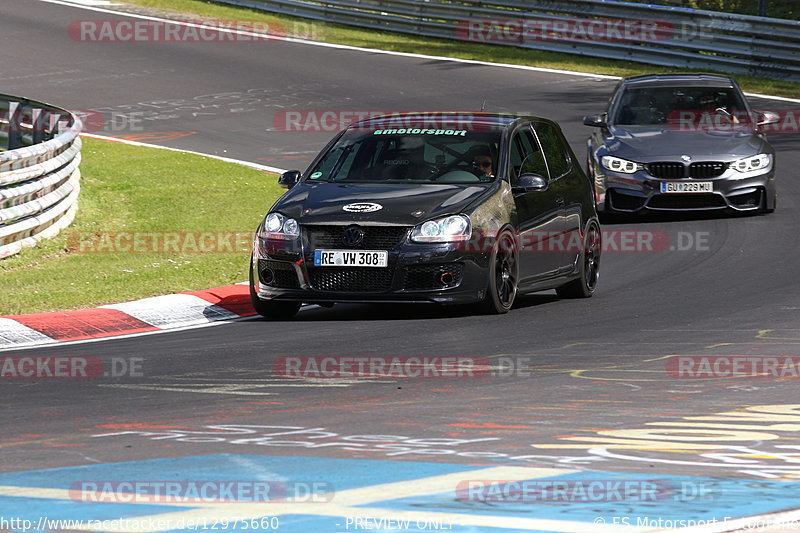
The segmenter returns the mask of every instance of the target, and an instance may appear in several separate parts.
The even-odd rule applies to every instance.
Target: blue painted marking
[[[632,525],[636,525],[636,517],[661,518],[665,520],[722,520],[726,517],[744,517],[798,508],[797,492],[800,488],[800,484],[739,479],[705,478],[701,477],[584,471],[577,473],[537,479],[527,485],[528,497],[522,492],[524,485],[518,488],[511,484],[508,498],[501,493],[494,500],[480,501],[490,488],[477,486],[471,498],[468,490],[394,500],[368,506],[405,510],[449,512],[473,515],[490,515],[507,514],[520,517],[591,522],[598,517],[604,517],[609,525],[614,517],[632,516]],[[637,493],[644,487],[645,493],[635,497],[625,498],[622,483],[618,494],[613,491],[615,481],[634,483],[630,485]],[[608,488],[607,492],[595,492],[596,498],[592,498],[591,493],[579,491],[579,487],[588,488],[590,482],[603,482],[598,486]],[[543,501],[540,490],[546,486],[548,496]],[[553,485],[567,489],[559,493],[553,493]],[[504,485],[499,482],[494,485],[494,489],[503,490]],[[480,474],[474,480],[481,480]]]
[[[350,520],[357,519],[360,512],[373,508],[423,512],[432,517],[439,513],[562,520],[592,523],[597,517],[604,517],[610,525],[614,517],[627,516],[636,524],[637,517],[705,520],[747,516],[789,509],[797,506],[796,494],[800,484],[737,479],[725,479],[586,471],[577,473],[537,479],[534,486],[547,482],[585,482],[597,481],[612,482],[657,483],[658,497],[620,501],[565,501],[564,497],[542,500],[523,496],[518,492],[507,501],[479,501],[452,490],[438,494],[383,501],[349,508]],[[220,454],[216,455],[152,460],[0,474],[0,486],[20,486],[68,490],[79,482],[162,481],[199,482],[205,481],[276,482],[287,485],[321,483],[325,488],[324,494],[394,482],[406,481],[461,472],[464,480],[483,480],[485,467],[455,464],[251,455]],[[148,503],[119,503],[79,502],[68,499],[0,497],[0,517],[35,521],[44,516],[53,519],[103,519],[132,518],[199,509],[204,506],[178,507]],[[306,506],[295,515],[287,514],[278,516],[280,533],[339,533],[360,530],[346,517],[316,515]],[[429,533],[449,531],[456,533],[510,533],[518,530],[470,526],[428,527],[423,523],[412,522],[404,529],[368,529],[372,531]],[[225,533],[275,531],[269,527],[236,527],[229,525]],[[230,503],[232,508],[242,504]]]

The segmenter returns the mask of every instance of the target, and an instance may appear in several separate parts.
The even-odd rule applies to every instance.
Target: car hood
[[[271,209],[296,219],[302,224],[322,224],[375,223],[407,225],[414,225],[429,219],[462,212],[471,204],[484,194],[490,194],[494,184],[471,185],[443,184],[396,185],[317,182],[313,183],[303,182],[286,193]],[[349,212],[342,209],[347,205],[361,203],[379,204],[382,208],[371,212]]]
[[[612,126],[610,130],[613,137],[605,141],[609,153],[622,158],[644,163],[658,161],[680,161],[682,155],[689,155],[695,160],[711,160],[730,161],[760,153],[763,148],[763,140],[751,131],[679,131],[669,130],[662,127],[640,126],[630,126],[620,127]]]

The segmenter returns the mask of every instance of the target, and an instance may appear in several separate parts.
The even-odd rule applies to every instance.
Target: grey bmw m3
[[[627,213],[653,211],[716,210],[770,212],[776,207],[775,154],[761,128],[776,121],[777,114],[752,110],[737,83],[727,76],[700,74],[664,74],[639,76],[624,79],[618,85],[604,114],[584,116],[584,124],[596,128],[588,140],[587,172],[593,181],[598,210],[602,213]]]

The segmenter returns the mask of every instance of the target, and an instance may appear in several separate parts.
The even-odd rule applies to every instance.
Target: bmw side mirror
[[[526,173],[519,176],[517,183],[513,188],[514,192],[520,192],[543,191],[547,189],[547,182],[545,178],[538,174],[530,173]]]
[[[765,111],[761,112],[758,112],[758,120],[757,125],[761,126],[778,123],[780,120],[780,116],[778,113],[770,111]]]
[[[599,127],[603,128],[607,127],[607,116],[604,112],[604,114],[590,115],[586,115],[583,119],[583,123],[588,126],[595,127]]]
[[[296,185],[300,180],[301,176],[301,172],[297,170],[291,170],[283,173],[278,179],[278,185],[285,189],[290,189]]]

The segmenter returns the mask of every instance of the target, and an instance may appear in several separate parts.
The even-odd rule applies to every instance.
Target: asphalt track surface
[[[779,210],[768,216],[639,218],[604,228],[614,232],[637,231],[659,236],[659,250],[605,251],[598,291],[589,301],[560,300],[549,292],[522,298],[507,316],[482,316],[425,306],[342,305],[305,308],[294,322],[247,320],[207,328],[3,353],[17,355],[142,358],[142,376],[83,380],[5,380],[2,386],[0,485],[21,485],[28,471],[87,466],[98,480],[117,463],[228,454],[314,461],[313,468],[338,481],[350,467],[333,459],[372,460],[388,472],[395,463],[457,465],[526,466],[580,470],[589,478],[644,474],[651,480],[685,476],[742,481],[737,502],[777,501],[773,510],[799,507],[787,498],[800,467],[791,446],[800,445],[800,428],[791,416],[744,420],[722,415],[711,421],[685,419],[763,406],[800,404],[795,378],[755,377],[685,379],[667,371],[676,356],[800,356],[797,210],[799,198],[800,139],[794,134],[772,137],[777,151]],[[274,116],[285,110],[398,110],[477,109],[485,99],[489,111],[529,112],[558,120],[582,161],[585,157],[583,114],[602,111],[614,80],[380,54],[276,41],[257,43],[84,43],[72,41],[66,29],[74,20],[120,17],[44,2],[1,0],[3,91],[70,107],[141,114],[138,127],[110,134],[163,134],[159,144],[288,168],[302,168],[333,134],[274,131]],[[287,356],[460,356],[515,366],[517,371],[466,378],[286,379],[272,373],[276,359]],[[220,425],[271,426],[243,434],[253,436],[311,429],[286,441],[185,438]],[[397,441],[419,440],[404,450],[342,444],[341,436],[394,435]],[[786,109],[799,104],[753,99],[756,109]],[[682,507],[669,502],[648,512],[679,517]],[[0,495],[0,508],[8,515],[16,508]],[[530,506],[515,513],[535,517],[540,508]],[[708,513],[725,498],[720,497],[701,508]],[[769,482],[785,483],[777,493]]]

